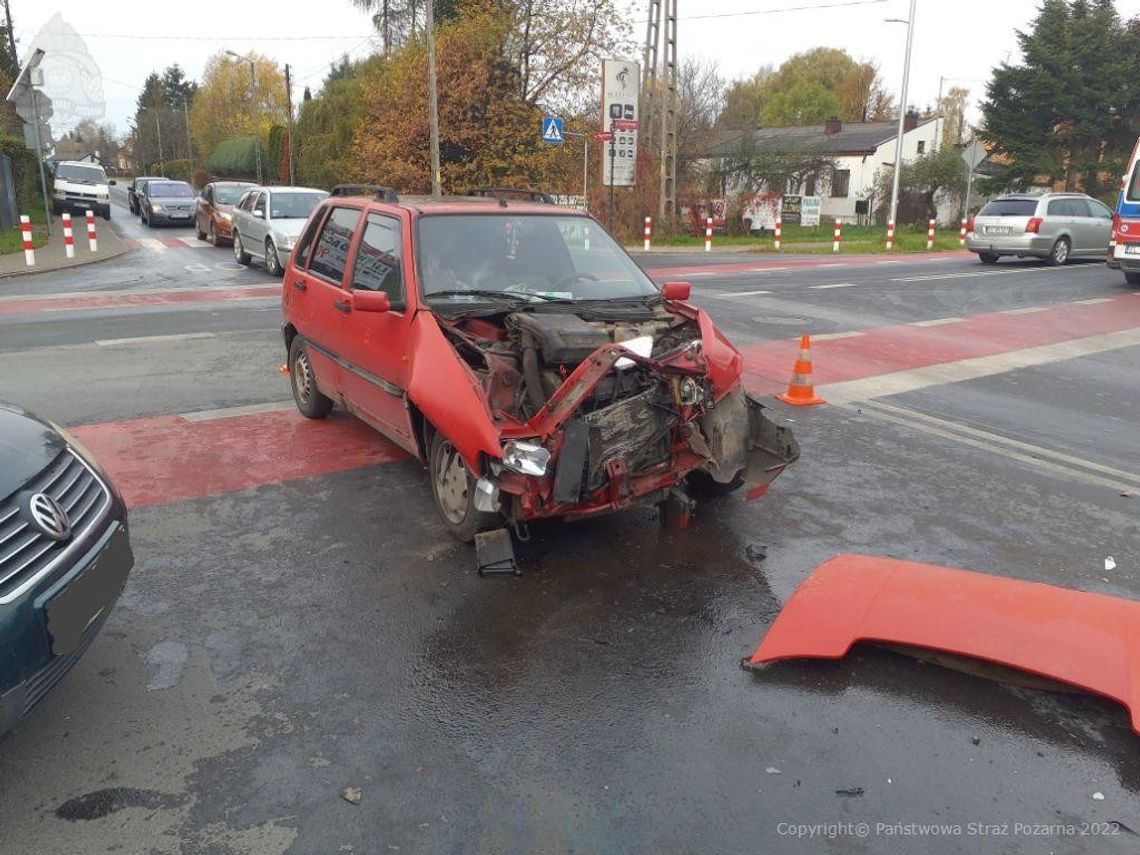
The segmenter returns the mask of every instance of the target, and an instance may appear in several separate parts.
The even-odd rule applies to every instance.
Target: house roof
[[[834,155],[855,155],[872,154],[881,145],[897,137],[897,121],[885,122],[843,123],[839,132],[825,134],[825,125],[793,126],[760,128],[750,132],[738,129],[724,131],[705,152],[705,157],[726,157],[738,155],[745,146],[778,151],[807,149]],[[933,122],[936,116],[919,120],[917,127]]]

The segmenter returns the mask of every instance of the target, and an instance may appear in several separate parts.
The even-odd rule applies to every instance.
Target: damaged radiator
[[[589,429],[589,451],[586,477],[589,489],[595,490],[605,482],[605,461],[616,458],[625,458],[630,472],[637,472],[646,467],[667,460],[670,450],[670,434],[677,417],[668,407],[660,404],[661,393],[658,388],[652,388],[586,415],[582,418]]]

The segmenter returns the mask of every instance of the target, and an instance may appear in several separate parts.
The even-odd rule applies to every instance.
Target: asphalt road
[[[0,741],[0,851],[17,853],[639,852],[1135,852],[1140,824],[1140,746],[1122,707],[1086,696],[1046,694],[984,680],[864,646],[837,663],[788,663],[751,676],[740,669],[789,595],[821,562],[838,553],[886,555],[1139,598],[1137,501],[1120,494],[1140,491],[1140,299],[1101,264],[980,266],[969,256],[852,259],[654,254],[640,259],[659,279],[690,278],[696,300],[744,350],[750,386],[767,395],[787,380],[799,333],[814,334],[816,371],[829,406],[771,411],[796,431],[804,456],[755,504],[732,498],[702,504],[689,531],[666,531],[643,509],[580,524],[538,526],[519,550],[523,579],[478,579],[470,550],[442,536],[422,470],[345,416],[309,431],[291,415],[272,280],[261,270],[235,270],[227,250],[199,247],[188,229],[157,231],[186,245],[161,245],[117,206],[113,226],[141,247],[114,262],[0,283],[0,394],[67,426],[123,462],[137,564],[121,602],[86,657],[29,719]],[[361,788],[359,806],[339,798],[344,786]],[[281,460],[305,464],[282,475]]]

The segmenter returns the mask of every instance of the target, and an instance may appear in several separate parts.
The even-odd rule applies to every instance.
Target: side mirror
[[[691,291],[691,284],[687,282],[666,282],[662,288],[662,296],[667,300],[685,301],[690,299]]]
[[[118,182],[114,179],[110,179],[108,182],[109,187],[110,186],[115,186]]]
[[[377,292],[364,290],[352,291],[352,308],[357,311],[382,313],[390,310],[391,306],[389,296],[386,292]]]

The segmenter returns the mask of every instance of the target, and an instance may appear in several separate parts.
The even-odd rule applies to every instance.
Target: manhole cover
[[[751,318],[754,322],[762,324],[781,325],[792,325],[801,326],[808,323],[807,319],[799,317],[779,316],[758,316]]]

